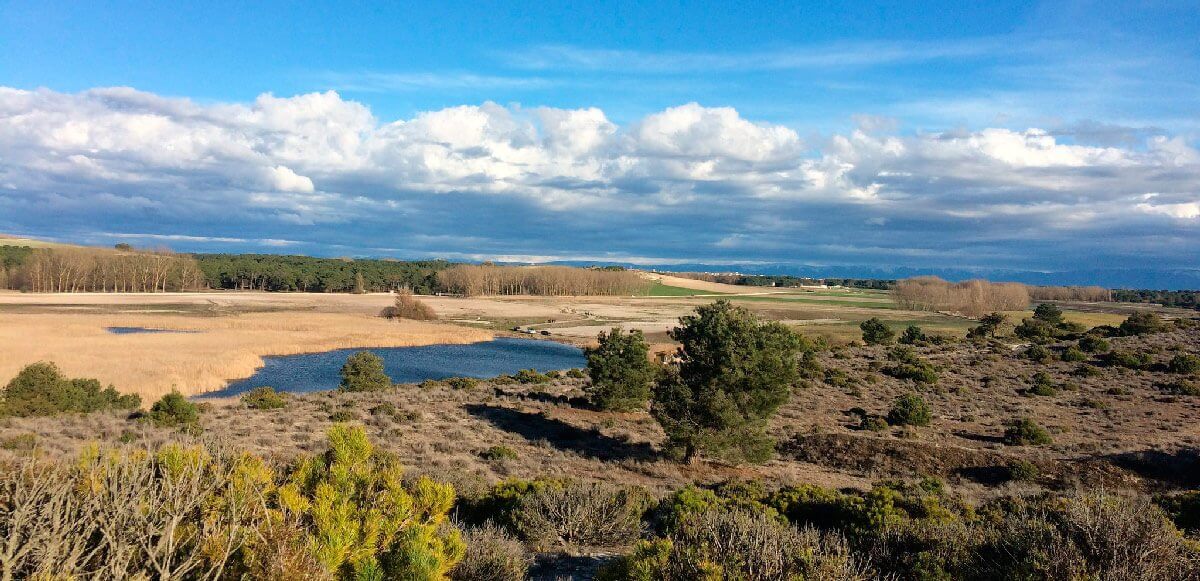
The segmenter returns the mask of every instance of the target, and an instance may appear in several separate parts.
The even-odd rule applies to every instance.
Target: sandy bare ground
[[[116,386],[120,391],[138,393],[150,401],[175,388],[188,395],[222,388],[230,380],[247,377],[264,364],[261,357],[359,347],[393,347],[491,340],[492,332],[439,323],[391,322],[366,314],[301,311],[276,312],[257,312],[211,316],[202,314],[110,313],[0,313],[0,381],[6,381],[29,363],[52,360],[70,376],[93,377]],[[187,332],[116,335],[105,329],[109,327],[143,327]],[[94,300],[100,297],[82,296]]]

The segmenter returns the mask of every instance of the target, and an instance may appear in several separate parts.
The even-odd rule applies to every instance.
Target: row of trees
[[[893,292],[896,303],[903,308],[913,310],[948,311],[975,317],[994,311],[1023,310],[1029,306],[1030,298],[1026,285],[1015,283],[994,283],[984,280],[970,280],[953,284],[933,275],[902,280],[897,283]]]
[[[552,296],[577,295],[627,295],[644,293],[650,286],[650,282],[635,272],[624,270],[567,267],[563,266],[509,266],[457,264],[439,272],[437,278],[439,288],[446,292],[470,296],[485,295],[518,295],[522,294]]]
[[[1121,289],[1112,291],[1112,300],[1123,302],[1146,303],[1160,304],[1164,306],[1193,309],[1200,309],[1200,291],[1192,290],[1169,291],[1165,290],[1141,290]]]
[[[0,284],[4,288],[37,292],[165,292],[198,289],[204,287],[204,279],[196,260],[189,256],[175,254],[165,249],[141,251],[114,251],[80,248],[55,248],[51,249],[30,249],[22,255],[11,254],[0,272]]]
[[[1069,300],[1095,302],[1105,302],[1113,300],[1113,291],[1099,286],[1029,286],[1028,290],[1031,299],[1036,301],[1053,300],[1065,301]]]
[[[419,294],[430,294],[437,291],[437,272],[448,267],[449,263],[441,260],[423,261],[403,261],[376,259],[323,258],[303,256],[258,254],[198,254],[196,258],[204,274],[205,280],[212,289],[317,292],[383,292],[407,288]]]

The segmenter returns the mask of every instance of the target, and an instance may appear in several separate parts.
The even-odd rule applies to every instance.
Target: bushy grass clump
[[[1004,443],[1011,446],[1044,445],[1052,444],[1052,438],[1046,430],[1030,418],[1021,418],[1010,423],[1003,436]]]
[[[520,370],[512,376],[515,381],[522,384],[542,384],[550,382],[550,378],[544,374],[540,373],[535,369],[524,369]]]
[[[1177,354],[1168,362],[1168,370],[1173,373],[1184,374],[1193,374],[1200,373],[1200,356],[1192,354]]]
[[[907,346],[896,346],[888,352],[888,359],[892,364],[883,368],[884,373],[899,379],[905,379],[924,384],[933,384],[937,382],[938,376],[936,367],[928,361],[918,355],[915,349]]]
[[[516,460],[519,454],[511,448],[501,445],[496,445],[488,448],[480,453],[480,457],[489,461],[499,461]]]
[[[269,386],[263,386],[250,390],[241,396],[242,403],[249,409],[266,410],[281,409],[287,406],[289,399],[289,395],[285,393],[275,391],[275,389]]]

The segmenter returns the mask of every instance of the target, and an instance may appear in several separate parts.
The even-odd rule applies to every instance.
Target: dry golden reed
[[[230,380],[246,377],[263,365],[262,357],[361,347],[394,347],[449,343],[468,343],[492,339],[491,332],[441,324],[415,321],[392,322],[368,315],[342,313],[278,312],[207,317],[135,314],[66,314],[52,313],[0,314],[0,386],[26,365],[39,361],[53,361],[69,376],[98,378],[102,383],[115,385],[119,391],[137,393],[150,402],[174,388],[187,395],[220,389]],[[108,332],[106,327],[138,327],[190,331],[186,333],[147,333],[118,335]]]

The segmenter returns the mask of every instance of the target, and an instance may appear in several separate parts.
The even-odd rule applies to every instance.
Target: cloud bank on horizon
[[[1157,268],[1195,268],[1195,244],[1200,238],[1200,151],[1177,135],[1152,134],[1135,143],[1103,146],[1072,143],[1041,129],[989,129],[897,134],[885,119],[862,118],[856,130],[807,140],[787,126],[746,119],[733,108],[684,103],[618,126],[600,109],[525,108],[491,103],[450,107],[392,121],[378,119],[367,106],[331,91],[284,97],[263,94],[252,102],[204,104],[125,88],[99,88],[76,93],[0,88],[0,229],[201,249],[285,249],[322,254],[517,260],[603,260],[653,264],[761,262],[1048,270],[1093,266],[1144,267],[1149,256]]]

